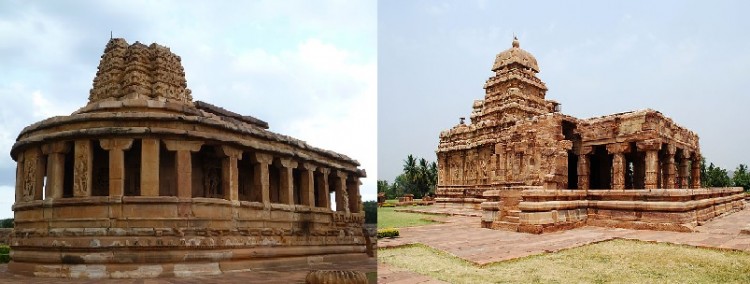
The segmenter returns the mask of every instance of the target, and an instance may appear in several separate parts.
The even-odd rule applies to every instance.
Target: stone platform
[[[305,278],[309,270],[307,269],[296,269],[283,271],[275,270],[259,270],[240,272],[235,272],[212,276],[178,277],[167,277],[143,279],[107,279],[105,283],[124,284],[146,284],[189,283],[270,283],[305,283]],[[6,264],[0,264],[0,282],[12,284],[19,283],[40,283],[61,284],[84,283],[101,283],[102,279],[67,279],[53,278],[33,277],[10,273]],[[371,257],[363,261],[349,262],[333,264],[322,264],[312,268],[320,270],[330,269],[343,270],[353,270],[367,273],[376,272],[376,259]]]
[[[719,217],[696,227],[694,232],[680,232],[639,230],[616,228],[607,228],[587,226],[565,231],[559,231],[542,235],[481,228],[478,217],[452,216],[445,219],[446,223],[400,229],[400,237],[393,239],[381,239],[377,245],[381,248],[390,248],[413,243],[420,243],[451,254],[478,265],[482,265],[538,254],[553,252],[616,238],[689,245],[699,247],[750,251],[750,235],[740,233],[750,221],[750,210],[743,210],[730,215]],[[420,278],[412,272],[407,272],[379,264],[378,283],[441,283],[439,282],[427,282],[430,278]],[[414,279],[414,281],[401,282],[407,279]]]

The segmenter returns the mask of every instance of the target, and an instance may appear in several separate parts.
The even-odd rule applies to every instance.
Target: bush
[[[382,238],[386,237],[391,238],[397,237],[399,236],[399,232],[398,229],[394,228],[387,228],[383,229],[378,229],[377,234],[377,238]]]
[[[8,263],[10,260],[10,254],[9,256],[10,251],[10,247],[6,245],[0,245],[0,263]]]
[[[370,224],[376,224],[377,222],[377,208],[378,206],[376,201],[366,201],[362,203],[364,204],[365,219],[365,223]]]

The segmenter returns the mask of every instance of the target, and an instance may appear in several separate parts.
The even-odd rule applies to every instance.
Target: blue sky
[[[405,155],[412,154],[434,161],[439,132],[457,124],[460,117],[469,117],[473,100],[484,98],[483,84],[492,73],[490,69],[496,54],[510,47],[514,33],[519,37],[520,47],[535,55],[541,71],[538,75],[549,87],[547,98],[561,102],[563,113],[583,118],[648,108],[660,111],[680,125],[699,133],[702,153],[709,161],[731,171],[740,163],[750,164],[748,116],[750,81],[750,16],[750,3],[745,1],[409,1],[379,0],[378,23],[378,178],[391,181],[400,173]]]
[[[54,115],[67,115],[85,105],[101,55],[112,31],[114,36],[124,38],[130,43],[137,41],[147,44],[154,42],[167,46],[181,58],[194,99],[209,102],[239,113],[252,115],[269,122],[270,130],[305,140],[311,145],[340,152],[358,160],[369,174],[362,188],[364,200],[375,200],[376,161],[377,29],[377,5],[374,1],[34,1],[1,1],[0,6],[0,101],[0,161],[0,218],[12,217],[15,164],[8,153],[22,127]]]

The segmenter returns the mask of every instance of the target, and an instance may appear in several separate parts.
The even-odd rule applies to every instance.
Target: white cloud
[[[68,109],[52,102],[43,95],[41,91],[37,90],[31,94],[33,109],[33,113],[34,117],[40,119],[44,119],[55,116],[63,115],[67,115],[72,112]]]

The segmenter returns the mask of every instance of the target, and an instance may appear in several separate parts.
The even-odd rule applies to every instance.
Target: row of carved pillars
[[[676,184],[676,188],[700,188],[700,155],[681,149],[676,162],[677,149],[675,145],[668,144],[664,145],[664,160],[660,162],[659,153],[663,146],[659,141],[646,140],[635,143],[635,149],[628,143],[615,143],[606,145],[607,152],[612,155],[611,184],[612,189],[625,189],[626,167],[625,154],[634,151],[645,152],[645,172],[644,181],[645,189],[669,188]],[[592,152],[592,146],[582,146],[579,152],[577,168],[579,189],[589,189],[590,169],[590,160]],[[677,167],[674,166],[677,161]]]
[[[335,193],[336,211],[360,212],[358,177],[341,170],[333,170],[307,162],[298,162],[291,158],[277,158],[279,166],[279,203],[295,205],[294,192],[294,169],[302,170],[299,182],[299,204],[309,206],[330,207],[330,182]],[[65,179],[66,155],[71,149],[69,142],[55,142],[38,147],[30,147],[17,157],[16,202],[26,202],[43,199],[42,195],[45,188],[44,199],[62,198]],[[204,142],[189,141],[163,140],[148,138],[141,140],[140,196],[160,196],[159,165],[160,142],[163,142],[167,150],[175,152],[176,194],[178,198],[192,198],[192,153],[199,152]],[[116,138],[98,140],[100,147],[108,152],[108,188],[109,196],[118,197],[124,195],[125,182],[125,153],[133,144],[133,139]],[[75,140],[73,144],[73,171],[72,196],[78,197],[92,196],[93,162],[94,153],[92,140]],[[221,186],[224,200],[238,201],[238,162],[243,156],[243,150],[230,146],[216,146],[221,156]],[[260,189],[258,201],[269,207],[271,202],[269,166],[273,166],[274,156],[266,153],[253,152],[249,155],[253,163],[253,187]]]

